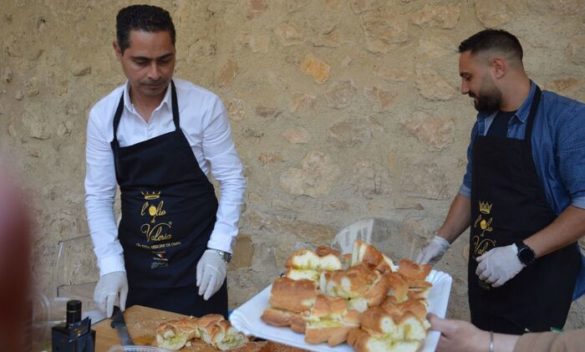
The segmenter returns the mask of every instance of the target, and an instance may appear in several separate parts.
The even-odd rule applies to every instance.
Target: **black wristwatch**
[[[215,249],[213,249],[226,263],[230,263],[232,256],[232,254],[228,252],[223,251]]]
[[[526,266],[527,266],[534,262],[536,258],[535,257],[535,252],[528,246],[522,241],[519,241],[515,243],[518,249],[518,251],[517,255],[520,262]]]

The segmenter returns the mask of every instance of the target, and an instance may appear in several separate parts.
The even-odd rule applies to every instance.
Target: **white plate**
[[[346,352],[353,351],[352,347],[346,344],[339,345],[335,347],[331,347],[324,343],[316,345],[305,343],[303,334],[296,333],[288,328],[270,326],[263,322],[260,318],[265,308],[269,306],[269,301],[271,289],[270,285],[238,308],[233,311],[229,319],[234,327],[245,334],[269,340],[311,351],[317,351]],[[443,318],[445,317],[451,288],[452,280],[451,276],[444,272],[432,270],[426,280],[433,284],[428,295],[429,311]],[[435,351],[440,335],[438,331],[429,331],[425,340],[421,352],[431,352]]]

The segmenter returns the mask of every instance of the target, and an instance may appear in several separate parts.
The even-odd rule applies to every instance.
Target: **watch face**
[[[533,251],[528,247],[527,246],[523,246],[518,252],[518,256],[520,260],[523,264],[527,265],[533,262],[535,256]]]
[[[231,253],[218,250],[215,251],[221,256],[224,261],[228,263],[230,262],[232,257]]]

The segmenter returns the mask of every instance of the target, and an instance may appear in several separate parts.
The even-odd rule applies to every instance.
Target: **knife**
[[[134,345],[134,343],[130,336],[125,322],[123,313],[118,306],[114,306],[112,318],[111,327],[116,329],[119,337],[121,341],[122,345],[126,346],[129,345]]]

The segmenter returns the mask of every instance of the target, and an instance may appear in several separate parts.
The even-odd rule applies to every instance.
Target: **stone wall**
[[[391,239],[387,252],[406,257],[441,224],[453,196],[457,193],[466,163],[465,152],[476,113],[469,98],[459,94],[457,44],[468,36],[486,27],[502,27],[516,34],[525,48],[525,65],[531,77],[543,87],[585,101],[585,4],[584,0],[453,0],[433,1],[411,0],[177,0],[155,2],[171,11],[177,27],[177,75],[217,92],[229,110],[233,135],[244,164],[249,187],[233,264],[229,271],[230,305],[236,307],[268,284],[281,272],[285,257],[302,243],[328,244],[339,229],[361,218],[374,217]],[[34,270],[39,291],[52,296],[57,284],[95,282],[98,278],[90,245],[66,240],[87,235],[83,196],[85,130],[88,111],[92,104],[124,80],[112,48],[115,15],[123,1],[4,0],[0,14],[0,147],[15,160],[29,188],[37,222]],[[467,238],[465,234],[436,268],[449,272],[454,278],[448,315],[468,319],[464,252]],[[574,305],[568,326],[583,326],[584,308],[582,300]],[[67,269],[55,275],[59,242],[73,249],[61,259]]]

